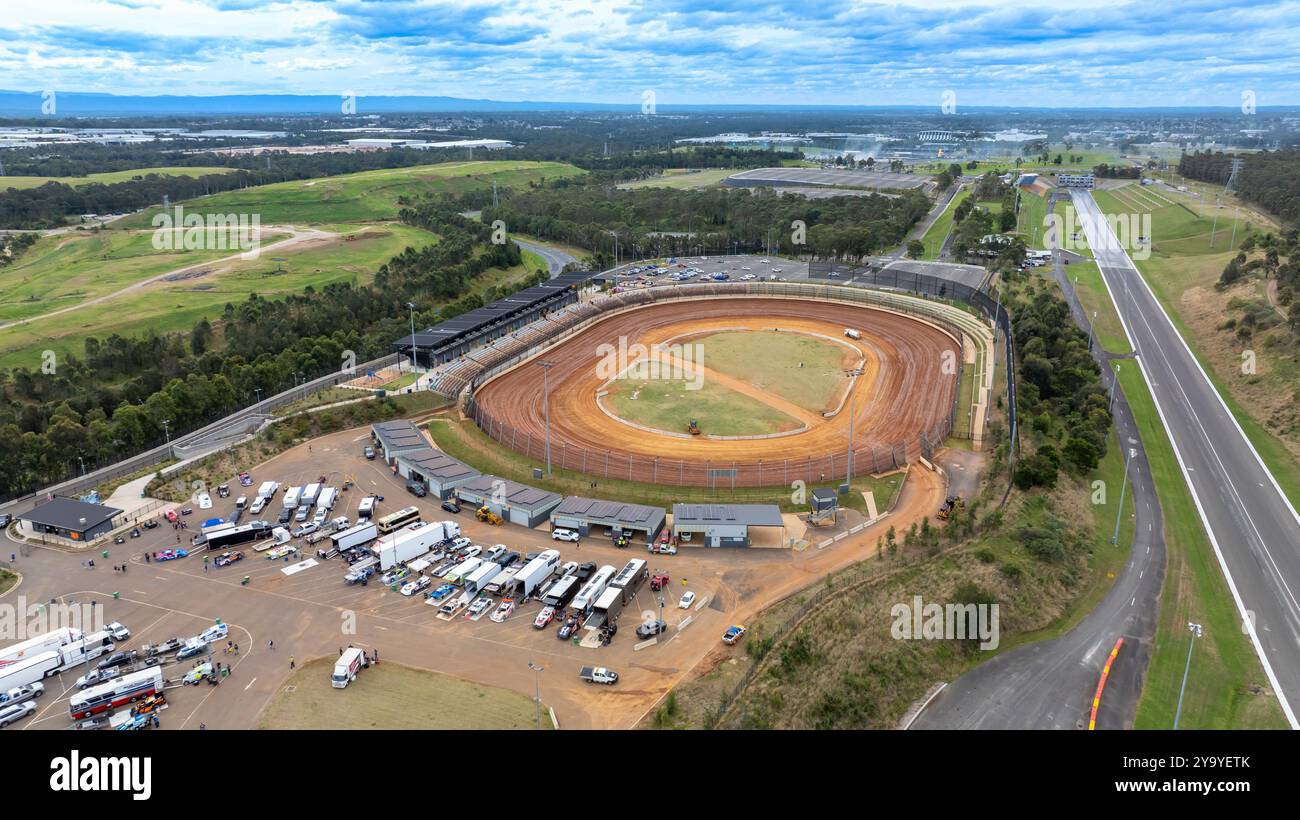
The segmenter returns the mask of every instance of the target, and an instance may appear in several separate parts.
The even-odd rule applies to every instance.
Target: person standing
[[[291,671],[295,669],[295,661],[294,656],[291,655],[289,659],[289,667]]]

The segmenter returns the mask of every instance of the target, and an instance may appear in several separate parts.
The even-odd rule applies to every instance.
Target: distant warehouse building
[[[731,505],[673,504],[672,534],[680,539],[683,534],[689,535],[691,543],[697,543],[709,547],[747,547],[751,545],[752,539],[749,531],[751,527],[782,527],[781,545],[784,545],[784,521],[777,505]]]
[[[395,466],[398,455],[429,449],[429,440],[421,433],[416,425],[408,420],[393,420],[371,424],[371,436],[373,444],[390,466]]]
[[[485,473],[455,488],[455,494],[460,500],[477,508],[485,506],[508,522],[531,528],[547,520],[552,510],[561,503],[563,496]]]
[[[1056,177],[1057,184],[1062,187],[1069,188],[1083,188],[1090,189],[1094,188],[1095,182],[1094,174],[1090,173],[1082,174],[1058,173]]]
[[[19,520],[27,523],[33,533],[54,535],[63,538],[80,541],[90,541],[111,531],[115,527],[114,520],[121,514],[122,510],[98,504],[92,504],[69,498],[57,496],[27,512],[18,515]]]
[[[442,499],[450,497],[456,488],[481,475],[479,471],[443,453],[427,447],[423,449],[399,454],[396,458],[397,473],[403,478],[423,484],[429,492]]]
[[[565,499],[551,514],[551,526],[575,530],[585,537],[595,528],[607,527],[614,531],[614,538],[621,532],[631,537],[643,538],[646,545],[653,543],[665,526],[666,518],[665,511],[658,507],[600,500],[573,496]]]

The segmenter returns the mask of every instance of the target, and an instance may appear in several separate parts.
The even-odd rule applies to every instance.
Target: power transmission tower
[[[1244,161],[1239,157],[1234,157],[1232,160],[1230,175],[1225,187],[1225,190],[1230,192],[1234,190],[1234,186],[1240,169]]]

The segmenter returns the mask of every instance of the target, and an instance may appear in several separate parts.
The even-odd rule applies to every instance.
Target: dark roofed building
[[[382,451],[384,459],[390,466],[395,464],[396,457],[401,454],[429,448],[429,440],[423,436],[416,425],[407,419],[379,422],[372,424],[371,437],[376,446]]]
[[[507,521],[531,528],[546,520],[549,514],[563,500],[560,495],[485,473],[455,488],[455,495],[461,500],[476,507],[484,505]]]
[[[576,530],[582,535],[588,535],[592,527],[610,527],[616,539],[620,532],[631,535],[644,534],[645,544],[651,544],[662,530],[666,519],[665,511],[659,507],[570,496],[566,498],[551,514],[552,526]]]
[[[28,523],[34,532],[53,535],[79,541],[90,541],[111,531],[114,527],[114,519],[121,515],[122,510],[97,504],[91,504],[69,498],[57,496],[51,500],[41,504],[29,511],[18,516],[20,520]]]
[[[439,451],[427,447],[423,449],[400,453],[396,458],[397,471],[401,477],[422,482],[430,492],[442,499],[448,498],[456,488],[481,475],[479,471]]]
[[[750,546],[749,527],[784,527],[785,523],[777,505],[745,504],[716,505],[712,504],[674,504],[672,529],[676,537],[688,532],[693,542],[695,537],[702,537],[704,546],[714,547],[727,546]]]

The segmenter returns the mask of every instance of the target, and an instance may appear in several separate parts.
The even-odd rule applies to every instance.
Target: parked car
[[[363,452],[364,456],[367,460],[371,460],[375,459],[376,455],[375,451],[372,446],[365,447]]]
[[[143,524],[144,529],[151,529],[155,528],[159,526],[159,522],[155,519],[147,519]]]
[[[278,524],[288,524],[293,515],[293,510],[286,508],[282,509],[278,517]]]
[[[193,513],[193,507],[185,507],[180,510],[180,514],[183,516],[187,516]]]
[[[577,614],[571,614],[566,618],[564,622],[557,631],[557,638],[561,640],[566,640],[573,636],[577,629],[579,624],[579,620]]]
[[[243,559],[245,555],[240,551],[229,551],[223,553],[215,559],[215,565],[219,567],[227,566]]]
[[[201,655],[206,654],[210,651],[210,647],[207,643],[201,642],[188,643],[178,651],[175,657],[177,661],[181,661]]]
[[[197,503],[201,509],[211,509],[213,505],[212,499],[208,493],[204,492],[199,494],[197,498]]]
[[[461,513],[461,505],[454,499],[446,499],[440,505],[442,510],[455,514]]]
[[[114,642],[121,642],[129,639],[131,634],[128,628],[119,622],[114,621],[106,626],[105,630]]]
[[[484,557],[486,561],[493,562],[506,553],[507,549],[504,545],[496,545],[487,551]]]
[[[580,582],[586,582],[596,570],[596,564],[593,562],[588,562],[580,565],[577,569],[575,573]]]
[[[454,539],[451,544],[453,550],[459,550],[472,544],[471,540],[462,536]]]
[[[196,665],[186,672],[182,678],[182,684],[187,685],[197,684],[213,674],[213,665],[210,661],[202,663]]]
[[[732,645],[742,638],[746,632],[746,628],[742,625],[732,625],[726,631],[722,639],[725,644]]]
[[[441,601],[449,595],[456,591],[456,587],[451,584],[447,583],[441,585],[431,592],[426,596],[429,600],[434,602]]]
[[[13,521],[12,514],[4,513],[0,515],[0,528],[6,527]]]
[[[513,551],[511,551],[499,557],[497,563],[504,569],[509,568],[520,560],[520,553]]]
[[[552,531],[552,538],[555,540],[570,542],[578,542],[580,537],[576,531],[562,528],[557,528]]]
[[[689,609],[694,603],[696,599],[696,593],[692,591],[688,591],[680,598],[678,606],[682,609]]]
[[[26,685],[12,688],[5,692],[0,692],[0,706],[13,705],[40,697],[45,692],[44,683],[34,682]]]
[[[29,700],[24,702],[10,705],[0,706],[0,728],[4,728],[16,721],[35,713],[37,710],[36,704]]]
[[[493,622],[502,623],[512,614],[516,606],[515,601],[511,599],[505,599],[489,617]]]
[[[123,650],[125,651],[115,652],[99,662],[96,667],[100,670],[105,670],[128,663],[134,660],[137,656],[136,650]]]
[[[457,557],[460,561],[464,561],[470,558],[478,556],[482,551],[482,547],[476,545],[472,545],[461,550],[457,553]]]
[[[408,597],[417,594],[431,585],[431,579],[425,576],[421,576],[403,585],[400,591],[401,594]]]
[[[670,582],[669,574],[665,573],[660,573],[652,576],[650,587],[652,591],[658,591],[665,588]]]
[[[166,549],[158,553],[155,560],[160,562],[174,560],[181,558],[187,557],[188,551],[182,548],[176,549]]]
[[[305,536],[315,532],[319,529],[319,525],[315,522],[308,522],[293,530],[291,534],[293,537],[297,538]]]
[[[302,505],[297,508],[294,517],[294,521],[301,523],[306,521],[310,515],[311,511],[311,507],[308,505]]]
[[[642,623],[636,630],[637,638],[646,639],[660,634],[667,631],[667,626],[666,622],[658,619]]]
[[[394,583],[405,579],[410,575],[410,570],[404,566],[400,566],[389,570],[382,575],[380,580],[386,587]]]
[[[535,620],[533,625],[535,629],[543,629],[553,621],[556,613],[555,607],[547,606],[540,611]]]
[[[480,596],[472,603],[466,612],[464,618],[474,620],[480,617],[493,604],[493,600],[486,596]]]
[[[416,496],[422,498],[427,496],[427,490],[423,484],[415,481],[408,481],[406,485],[407,491]]]

